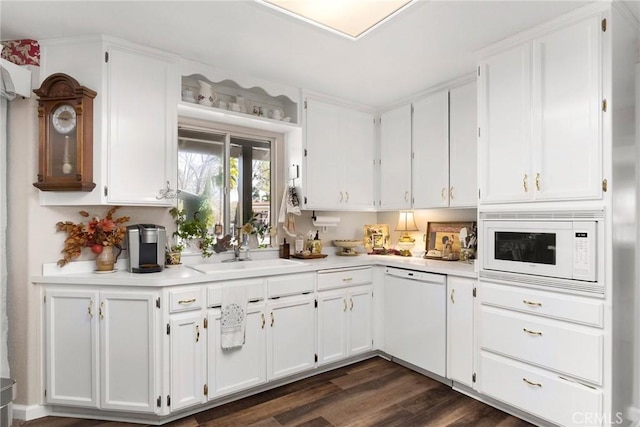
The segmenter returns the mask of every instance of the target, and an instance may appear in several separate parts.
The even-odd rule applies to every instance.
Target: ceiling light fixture
[[[281,12],[331,32],[348,38],[352,40],[357,40],[411,5],[418,0],[276,0],[256,0],[257,2]]]

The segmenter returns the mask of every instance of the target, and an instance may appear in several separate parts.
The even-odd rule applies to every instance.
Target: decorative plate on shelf
[[[371,253],[377,250],[388,249],[391,247],[391,243],[389,229],[389,225],[385,224],[364,225],[364,245],[367,253]]]

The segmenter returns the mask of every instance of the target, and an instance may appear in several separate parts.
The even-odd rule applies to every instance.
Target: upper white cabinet
[[[477,84],[475,78],[474,81],[452,88],[449,92],[449,207],[475,207],[477,202]]]
[[[449,128],[448,124],[449,108],[449,91],[443,90],[413,103],[413,133],[412,137],[413,163],[411,170],[413,187],[413,208],[447,207],[449,203]]]
[[[381,114],[380,123],[380,152],[381,158],[379,172],[379,208],[384,210],[405,209],[411,208],[411,154],[412,136],[411,132],[412,118],[412,106],[408,104]]]
[[[176,85],[176,68],[173,59],[135,49],[112,45],[108,48],[107,77],[108,85],[107,173],[106,198],[109,204],[144,205],[173,205],[173,199],[161,197],[159,190],[176,189],[176,134],[177,118],[175,97]]]
[[[381,123],[381,152],[380,185],[382,209],[419,209],[449,207],[475,207],[477,202],[476,155],[477,149],[476,80],[463,85],[438,91],[414,102],[412,106],[406,106],[383,115]]]
[[[480,62],[479,70],[480,172],[481,203],[593,199],[601,198],[602,192],[602,111],[605,107],[602,95],[601,34],[601,20],[599,16],[593,16],[568,24],[487,57]]]
[[[171,206],[174,200],[164,197],[166,190],[175,190],[176,186],[177,102],[179,97],[178,59],[171,55],[111,38],[103,37],[45,40],[41,41],[42,51],[41,78],[45,78],[50,74],[61,72],[74,76],[81,84],[99,92],[94,101],[94,178],[97,187],[91,192],[40,192],[41,205],[87,205],[110,204],[150,206]]]
[[[374,160],[375,122],[373,114],[322,100],[308,97],[305,102],[305,176],[304,207],[310,209],[357,210],[374,210]]]

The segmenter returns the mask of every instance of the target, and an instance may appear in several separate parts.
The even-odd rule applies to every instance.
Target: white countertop
[[[93,261],[72,263],[62,268],[58,268],[53,265],[45,265],[43,275],[31,277],[31,282],[35,284],[105,285],[149,287],[160,287],[203,283],[266,276],[310,272],[322,270],[376,265],[402,268],[432,273],[451,275],[473,278],[478,277],[473,264],[455,261],[430,260],[419,258],[390,255],[362,255],[345,257],[330,255],[326,258],[318,259],[296,260],[300,263],[290,266],[254,270],[236,270],[219,272],[208,274],[202,273],[186,265],[176,267],[166,268],[162,272],[138,274],[127,272],[127,260],[119,260],[116,272],[104,274],[98,274],[92,270],[94,265]],[[252,261],[246,261],[247,265]]]

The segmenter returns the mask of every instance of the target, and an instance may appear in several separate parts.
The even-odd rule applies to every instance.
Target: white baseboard
[[[23,405],[13,404],[13,419],[15,420],[28,421],[44,417],[51,415],[48,407],[41,405],[28,405],[30,406]]]

